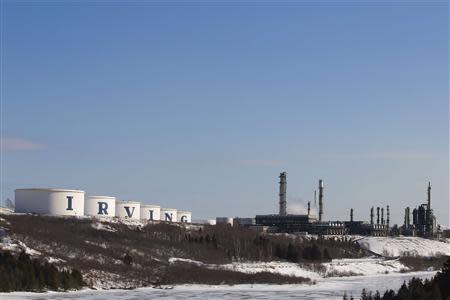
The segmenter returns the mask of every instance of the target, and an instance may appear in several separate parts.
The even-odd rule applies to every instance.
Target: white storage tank
[[[116,213],[116,198],[107,196],[87,196],[85,200],[85,216],[108,217],[114,217]]]
[[[33,213],[53,215],[72,216],[84,216],[84,210],[85,192],[80,190],[62,189],[31,188],[29,189],[15,189],[15,212],[22,213]]]
[[[140,218],[140,202],[134,201],[123,201],[117,200],[116,203],[116,216],[120,218],[127,219],[134,219],[139,220]]]
[[[227,224],[231,226],[233,226],[233,218],[227,217],[216,217],[216,222],[217,226],[219,224]]]
[[[192,218],[191,220],[192,213],[187,211],[177,211],[177,222],[187,223],[191,223]]]
[[[153,205],[141,204],[140,214],[140,218],[144,220],[160,221],[160,215],[161,207],[157,205]]]
[[[216,225],[216,220],[212,219],[208,219],[207,222],[208,225]]]
[[[173,222],[177,222],[177,211],[176,209],[166,208],[161,208],[161,212],[160,219],[162,221]]]

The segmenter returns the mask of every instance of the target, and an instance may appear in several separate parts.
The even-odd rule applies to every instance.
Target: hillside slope
[[[116,219],[108,222],[89,218],[55,217],[11,214],[0,216],[0,230],[4,232],[0,245],[0,249],[18,252],[23,250],[31,255],[44,259],[57,265],[80,269],[89,286],[122,288],[191,282],[216,284],[221,283],[300,283],[308,280],[300,276],[289,276],[275,272],[262,271],[255,273],[240,272],[236,270],[223,268],[215,269],[199,267],[191,264],[170,263],[170,259],[174,257],[199,261],[206,264],[224,265],[236,262],[263,262],[287,260],[294,263],[319,263],[325,260],[344,258],[355,258],[367,256],[367,252],[351,241],[319,238],[314,240],[287,235],[267,235],[244,229],[225,226],[200,226],[181,224],[151,223],[147,224],[136,221],[120,221]],[[184,278],[179,274],[189,274]]]

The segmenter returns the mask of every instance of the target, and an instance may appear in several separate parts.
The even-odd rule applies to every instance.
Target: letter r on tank
[[[108,210],[108,203],[106,202],[98,202],[99,207],[98,212],[99,215],[108,215],[107,208]]]
[[[73,210],[72,204],[73,196],[68,196],[66,197],[68,202],[67,207],[66,211],[67,210]]]

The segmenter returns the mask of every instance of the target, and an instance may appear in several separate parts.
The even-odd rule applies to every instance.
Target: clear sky
[[[278,175],[282,170],[288,173],[288,206],[293,207],[312,199],[319,177],[325,181],[325,219],[348,219],[351,206],[355,209],[355,219],[369,220],[369,207],[391,205],[392,222],[402,223],[405,206],[415,206],[425,201],[427,181],[432,181],[432,205],[441,223],[449,224],[449,9],[447,1],[262,1],[191,1],[148,2],[138,1],[87,2],[86,1],[2,1],[3,76],[2,81],[3,168],[2,199],[14,197],[14,189],[28,187],[80,188],[92,195],[104,195],[193,211],[193,219],[221,216],[250,216],[278,211]]]

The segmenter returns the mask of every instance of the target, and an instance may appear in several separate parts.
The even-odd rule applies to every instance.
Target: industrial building
[[[267,230],[272,231],[291,233],[304,233],[326,235],[331,234],[340,235],[347,234],[348,230],[345,226],[344,222],[338,221],[323,221],[324,207],[323,203],[324,193],[324,184],[323,180],[319,180],[319,210],[318,219],[315,215],[311,214],[311,205],[308,201],[308,210],[307,214],[287,214],[287,203],[286,199],[287,191],[287,176],[286,172],[281,172],[279,178],[279,214],[263,215],[256,215],[255,220],[256,228],[267,228]]]
[[[418,236],[428,238],[434,238],[439,237],[440,233],[439,227],[437,224],[436,218],[431,207],[431,183],[429,181],[427,191],[427,202],[418,206],[418,207],[413,209],[412,214],[412,224],[410,221],[411,212],[409,207],[406,207],[405,210],[404,223],[401,229],[401,233],[404,235]]]
[[[157,221],[191,223],[192,217],[192,213],[188,211],[178,211],[175,209],[162,208],[158,205],[152,205],[142,204],[137,201],[126,201],[118,200],[114,197],[106,196],[89,196],[85,197],[85,192],[80,190],[66,189],[31,188],[27,189],[15,189],[15,213],[30,213],[57,216],[88,216],[100,218],[111,218],[116,217],[124,219],[151,221]]]
[[[270,215],[257,215],[255,218],[255,226],[248,226],[251,228],[262,231],[270,231],[305,234],[332,235],[357,234],[360,235],[385,236],[389,235],[390,221],[390,215],[389,206],[386,207],[386,219],[384,213],[384,207],[377,207],[376,212],[376,222],[374,219],[374,206],[370,211],[370,222],[354,220],[354,212],[352,208],[350,211],[350,221],[324,221],[324,181],[320,179],[318,188],[319,194],[319,207],[318,216],[311,214],[311,203],[308,202],[307,214],[287,214],[287,204],[286,200],[287,182],[287,175],[285,171],[279,175],[279,213]],[[316,191],[314,194],[314,205],[316,202]]]
[[[381,219],[380,216],[380,207],[377,207],[377,219],[375,223],[374,218],[374,207],[371,207],[370,212],[370,222],[362,221],[354,221],[354,211],[352,207],[350,210],[350,221],[344,222],[345,226],[348,230],[349,234],[361,235],[382,236],[388,236],[389,232],[390,214],[389,205],[386,208],[386,222],[384,216],[384,208],[381,208]]]

